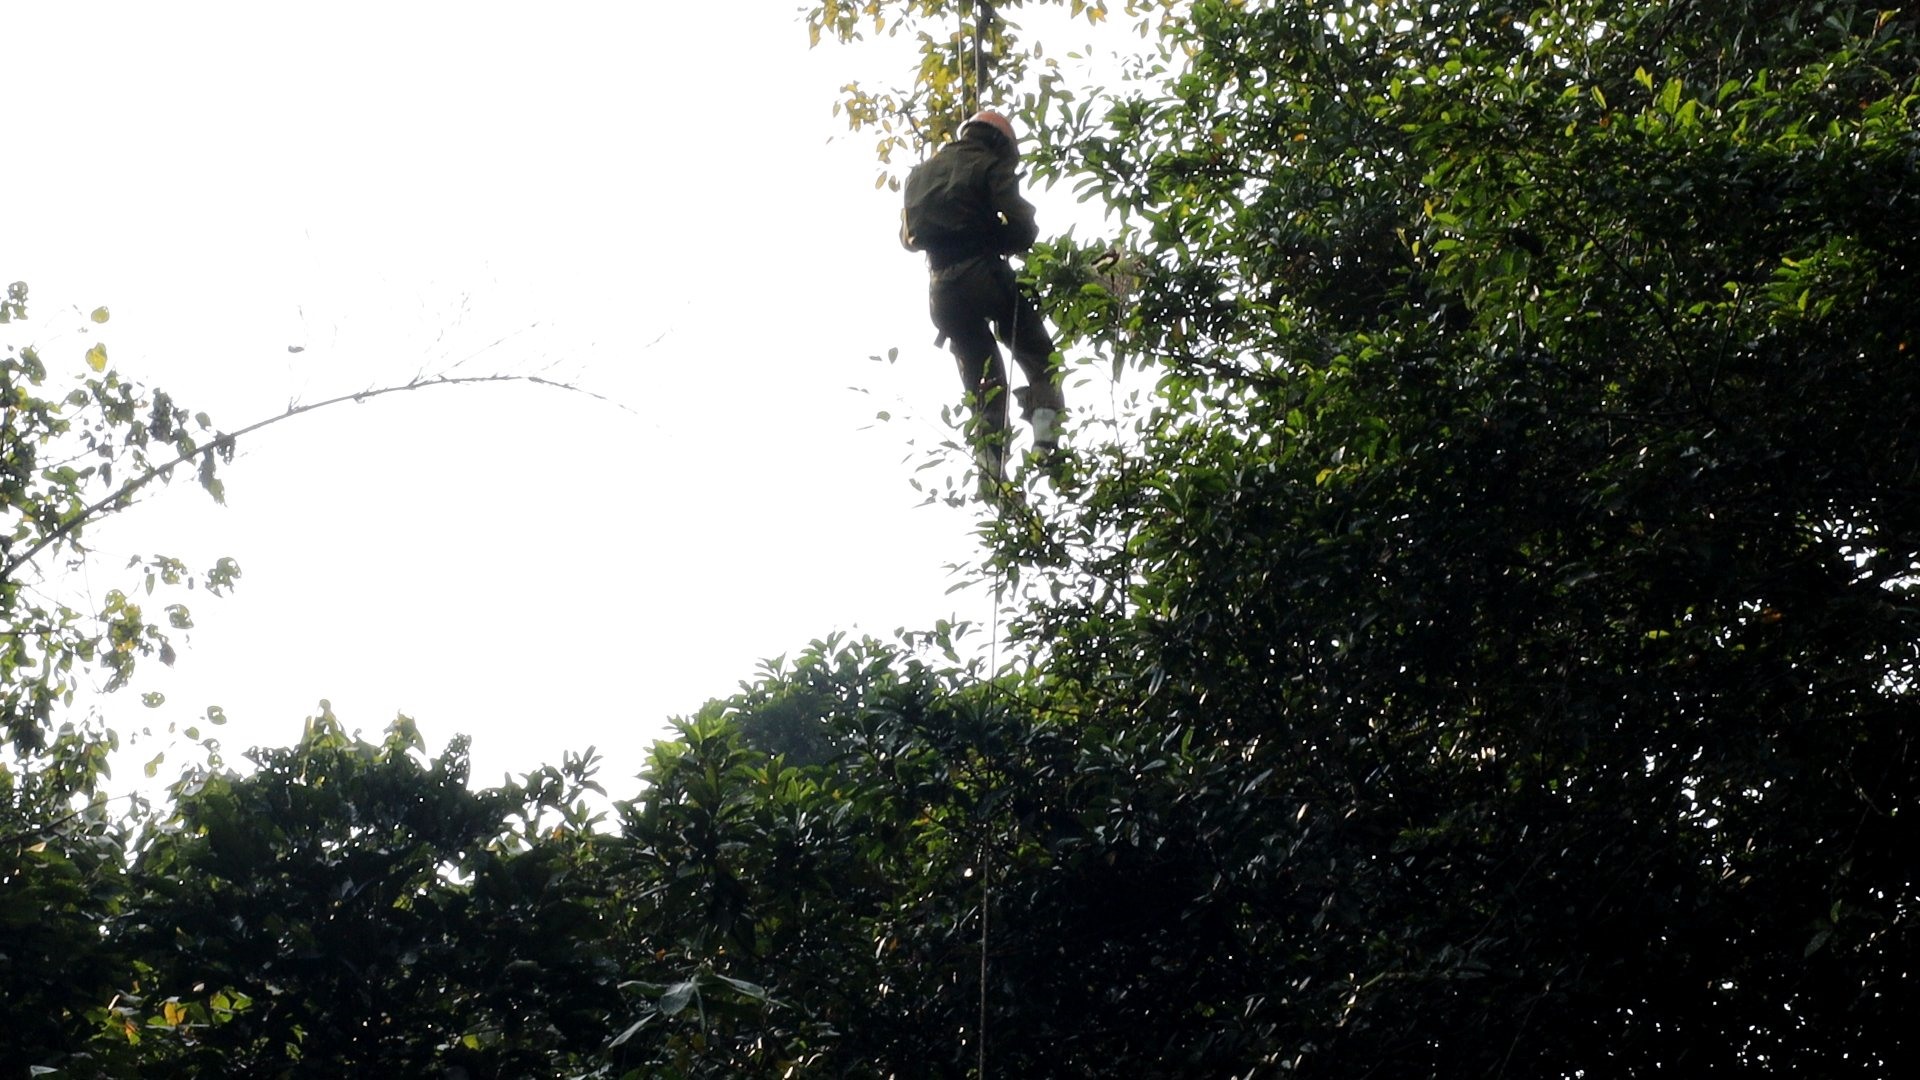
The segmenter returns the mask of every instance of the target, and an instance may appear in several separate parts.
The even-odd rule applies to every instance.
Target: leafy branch
[[[368,389],[304,404],[290,404],[284,411],[228,433],[218,435],[211,444],[180,451],[170,460],[149,467],[108,494],[68,516],[34,542],[0,566],[0,584],[11,580],[16,571],[32,562],[40,553],[75,531],[103,511],[128,505],[134,495],[154,480],[168,475],[173,469],[200,457],[210,462],[215,453],[229,458],[237,439],[296,417],[345,402],[362,402],[390,394],[435,387],[509,382],[526,383],[567,391],[617,405],[609,397],[560,381],[540,376],[495,373],[490,375],[417,377],[407,383]]]

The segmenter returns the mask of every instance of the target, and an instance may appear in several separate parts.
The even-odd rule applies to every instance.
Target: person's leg
[[[1007,427],[1008,417],[1006,369],[999,349],[988,336],[983,346],[976,345],[963,351],[962,339],[953,339],[951,345],[968,404],[984,431],[1001,431]]]
[[[954,357],[963,386],[964,400],[972,414],[969,435],[984,474],[996,480],[1004,479],[1004,460],[1008,426],[1007,377],[1001,351],[992,333],[977,274],[961,274],[935,280],[930,297],[931,315]]]
[[[1019,288],[1010,267],[1003,266],[1004,273],[999,276],[1000,295],[997,302],[998,314],[994,321],[998,337],[1007,343],[1027,382],[1018,394],[1022,417],[1032,422],[1036,447],[1049,448],[1057,443],[1059,417],[1065,406],[1060,381],[1060,373],[1054,363],[1055,345],[1036,306]]]

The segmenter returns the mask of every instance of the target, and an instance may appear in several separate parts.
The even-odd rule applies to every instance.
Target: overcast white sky
[[[148,682],[169,696],[157,712],[122,694],[106,706],[120,729],[191,723],[216,702],[231,716],[227,749],[292,741],[320,698],[371,737],[399,710],[415,717],[436,748],[457,731],[473,735],[476,780],[490,782],[592,744],[607,753],[606,783],[620,795],[667,719],[731,691],[758,663],[836,629],[882,634],[948,617],[987,619],[986,596],[948,593],[948,564],[973,557],[972,511],[918,506],[907,439],[936,444],[957,383],[925,320],[923,268],[895,246],[896,196],[874,190],[871,150],[829,113],[836,87],[877,57],[807,44],[797,2],[513,4],[331,1],[319,4],[9,4],[0,49],[9,85],[3,278],[31,284],[33,323],[13,336],[73,371],[92,340],[105,340],[116,367],[235,428],[301,402],[435,373],[537,372],[570,381],[626,407],[530,386],[433,389],[322,411],[259,434],[227,472],[229,506],[219,509],[185,483],[99,531],[95,591],[113,586],[126,553],[164,551],[203,564],[230,553],[246,574],[235,597],[194,603],[198,626],[176,669]],[[1043,224],[1073,204],[1063,195],[1039,195]],[[113,319],[89,335],[83,312],[107,304]],[[868,360],[899,346],[898,365]]]

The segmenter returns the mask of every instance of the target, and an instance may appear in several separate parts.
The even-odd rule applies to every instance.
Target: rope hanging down
[[[976,1080],[987,1080],[989,967],[992,854],[989,831],[980,848],[980,918],[978,1010],[976,1037]],[[966,97],[964,121],[982,110],[987,68],[985,46],[993,15],[991,4],[985,0],[978,0],[975,8],[973,80]],[[1003,572],[997,569],[993,599],[994,605],[989,680],[984,707],[987,721],[991,723],[995,683],[998,677],[997,664]],[[985,738],[977,749],[985,760],[986,756]]]
[[[990,35],[994,12],[990,0],[971,0],[967,6],[974,8],[972,79],[970,85],[966,77],[965,45],[963,40],[959,46],[962,87],[963,122],[984,108],[984,91],[987,81],[986,43]],[[963,6],[961,14],[961,37],[966,35],[966,10]]]
[[[980,926],[978,968],[978,1012],[975,1035],[975,1080],[987,1080],[989,964],[992,855],[990,838],[982,835],[978,859],[980,874]],[[987,67],[985,46],[994,13],[988,0],[974,2],[973,75],[970,85],[966,79],[964,41],[960,46],[963,116],[959,119],[962,126],[982,109]],[[982,726],[991,722],[997,666],[1002,578],[997,570],[993,598],[994,605],[989,678]],[[984,761],[987,757],[986,740],[983,736],[976,750]],[[966,33],[965,9],[961,12],[961,35]]]
[[[986,831],[980,838],[979,858],[980,884],[977,1025],[975,1033],[975,1080],[988,1079],[989,968],[993,857],[990,822],[981,822]],[[970,86],[966,78],[964,40],[958,46],[963,89],[961,126],[983,109],[988,67],[986,47],[994,16],[990,0],[973,0],[973,71]],[[996,569],[993,596],[994,609],[989,662],[989,680],[983,706],[982,729],[992,721],[998,670],[998,650],[1005,569]],[[991,783],[992,767],[984,729],[975,751],[988,766],[987,775]],[[961,38],[966,34],[966,8],[961,11]]]

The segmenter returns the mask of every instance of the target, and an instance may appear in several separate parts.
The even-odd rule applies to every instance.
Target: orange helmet
[[[982,110],[970,118],[962,127],[963,133],[967,126],[977,123],[984,124],[994,129],[1004,136],[1010,146],[1018,144],[1012,124],[1004,115],[992,110]]]

